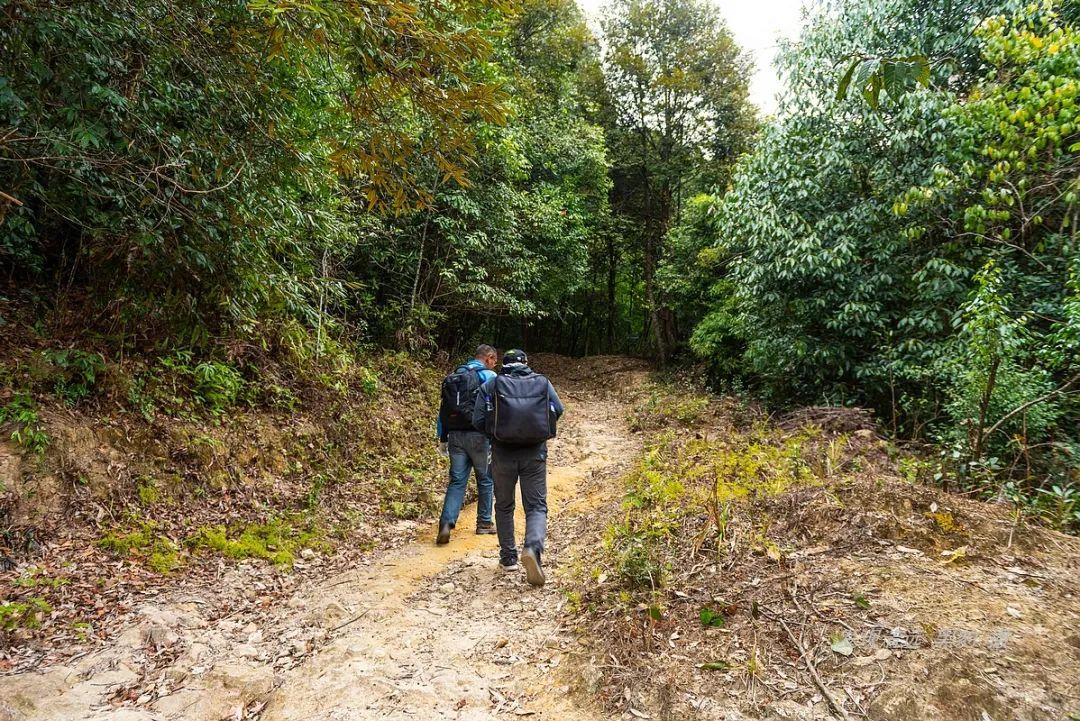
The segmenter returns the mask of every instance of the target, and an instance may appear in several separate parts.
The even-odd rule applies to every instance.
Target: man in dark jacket
[[[481,385],[474,408],[473,425],[491,437],[496,529],[500,545],[500,567],[505,571],[517,571],[519,558],[515,539],[514,518],[516,486],[520,482],[526,522],[524,542],[520,560],[525,567],[529,583],[538,586],[545,584],[545,577],[541,561],[547,523],[546,480],[547,438],[554,437],[556,422],[564,410],[556,391],[546,377],[535,373],[527,364],[526,354],[520,350],[511,350],[504,355],[501,375]]]

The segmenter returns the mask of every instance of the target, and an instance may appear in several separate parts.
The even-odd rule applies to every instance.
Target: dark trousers
[[[516,489],[520,481],[522,502],[525,513],[525,530],[524,545],[541,553],[546,535],[547,518],[546,487],[546,448],[533,451],[526,449],[505,449],[495,445],[492,449],[492,473],[494,481],[495,517],[500,550],[500,561],[505,565],[512,565],[518,561],[518,551],[515,540],[515,521],[514,517]]]

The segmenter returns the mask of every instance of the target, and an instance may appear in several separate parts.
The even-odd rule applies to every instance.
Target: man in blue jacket
[[[476,534],[494,534],[496,529],[492,521],[493,484],[490,468],[490,446],[487,436],[472,426],[472,414],[478,388],[485,382],[496,377],[493,369],[497,363],[497,352],[491,345],[481,344],[475,351],[474,358],[459,367],[444,380],[437,424],[437,431],[441,453],[450,459],[449,480],[445,496],[436,543],[443,544],[449,543],[451,530],[455,527],[463,504],[470,471],[475,469],[478,497]]]
[[[546,581],[541,560],[547,526],[546,480],[547,439],[554,437],[558,418],[563,414],[564,408],[554,388],[545,376],[535,373],[527,364],[526,354],[520,350],[511,350],[504,355],[502,373],[482,384],[474,408],[473,424],[476,429],[485,431],[492,440],[492,473],[494,481],[496,526],[500,547],[500,568],[508,572],[518,570],[519,553],[515,542],[514,516],[516,488],[519,480],[525,516],[525,536],[520,558],[530,584],[540,586]]]

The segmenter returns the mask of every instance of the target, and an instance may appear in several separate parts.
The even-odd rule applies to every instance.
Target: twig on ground
[[[810,673],[813,680],[825,699],[836,715],[845,721],[851,721],[850,717],[844,708],[833,696],[831,692],[824,683],[814,664],[806,650],[787,624],[780,616],[772,613],[767,614],[779,623],[791,641],[797,648]]]
[[[361,619],[367,615],[372,609],[368,608],[358,615],[330,629],[330,632],[334,632],[343,628]]]

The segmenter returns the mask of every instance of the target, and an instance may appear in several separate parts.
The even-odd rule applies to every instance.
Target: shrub
[[[83,351],[76,349],[46,350],[43,355],[58,371],[54,384],[54,391],[69,407],[74,405],[91,394],[99,376],[105,368],[105,361],[100,353]]]
[[[698,423],[709,408],[710,400],[707,395],[686,390],[669,383],[651,385],[646,394],[634,405],[629,417],[630,428],[636,431],[678,427],[690,427]]]
[[[757,499],[779,495],[794,487],[819,484],[828,479],[843,479],[843,471],[852,465],[844,459],[850,455],[846,438],[841,435],[825,441],[814,426],[790,433],[760,425],[745,433],[735,433],[720,439],[697,438],[686,432],[666,431],[651,441],[637,464],[624,479],[626,486],[622,518],[606,528],[599,562],[610,570],[621,592],[626,593],[628,601],[662,588],[673,569],[688,564],[684,548],[693,537],[695,550],[719,550],[728,536],[728,525],[738,518],[736,510]],[[781,556],[778,546],[765,536],[765,528],[755,528],[749,535],[753,548],[775,559]]]
[[[234,405],[243,385],[243,380],[239,371],[229,365],[213,362],[202,362],[195,367],[193,373],[196,395],[212,414],[219,415],[225,410]]]
[[[4,406],[0,406],[0,423],[10,423],[14,425],[10,438],[23,448],[39,455],[45,451],[50,441],[49,437],[45,430],[37,409],[37,405],[33,398],[27,394],[18,394],[14,399]]]
[[[137,373],[132,380],[128,394],[129,402],[146,417],[151,417],[158,409],[173,416],[186,417],[196,416],[201,411],[208,412],[217,419],[227,410],[236,405],[244,394],[246,384],[239,369],[227,364],[209,360],[196,363],[192,351],[178,350],[158,360],[156,370]]]

